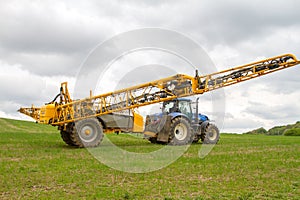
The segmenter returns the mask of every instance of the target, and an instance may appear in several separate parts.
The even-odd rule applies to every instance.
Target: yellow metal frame
[[[40,112],[41,108],[36,107],[35,108],[33,104],[32,107],[26,108],[21,108],[17,111],[24,114],[36,120],[37,121],[39,121],[40,117]]]
[[[111,113],[123,111],[170,100],[177,98],[200,94],[248,80],[300,64],[300,63],[294,55],[290,54],[284,54],[237,67],[206,75],[200,76],[196,73],[196,77],[181,74],[138,85],[108,93],[94,96],[90,95],[90,97],[80,100],[73,101],[70,97],[66,82],[62,83],[61,88],[60,103],[56,105],[55,113],[54,111],[53,118],[50,123],[55,126],[63,126],[70,122],[92,117],[95,117]],[[21,108],[19,111],[34,118],[39,122],[40,116],[40,109],[32,107],[30,108]]]

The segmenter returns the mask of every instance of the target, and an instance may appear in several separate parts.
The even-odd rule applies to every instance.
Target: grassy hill
[[[244,135],[222,134],[220,142],[203,160],[198,157],[198,152],[202,144],[193,144],[180,158],[170,165],[157,171],[148,173],[134,174],[115,170],[108,167],[98,161],[85,149],[72,148],[65,145],[61,139],[58,131],[54,127],[27,122],[4,119],[0,119],[0,199],[297,199],[300,195],[300,175],[299,171],[300,149],[300,137],[269,136],[263,135]],[[134,152],[141,152],[155,151],[163,146],[152,144],[142,139],[123,134],[117,135],[107,135],[118,147]],[[107,147],[102,146],[103,150]]]
[[[42,124],[38,124],[28,121],[15,120],[11,119],[0,118],[0,124],[1,130],[0,128],[0,133],[14,133],[18,132],[27,133],[42,133],[40,132],[47,133],[54,133],[52,132],[56,130],[56,128],[51,126],[46,126]]]

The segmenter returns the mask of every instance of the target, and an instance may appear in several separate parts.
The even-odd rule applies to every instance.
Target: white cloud
[[[4,100],[6,99],[12,101],[23,101],[26,99],[29,101],[35,100],[36,98],[40,98],[41,93],[40,92],[45,86],[45,82],[41,79],[43,78],[33,75],[31,75],[28,71],[24,70],[22,70],[20,65],[13,65],[11,66],[3,62],[0,62],[1,67],[0,82],[1,87],[0,90],[1,95],[0,100]]]
[[[74,79],[66,76],[48,76],[50,77],[36,75],[29,72],[29,71],[22,69],[22,66],[18,65],[10,65],[0,60],[0,67],[1,71],[0,76],[0,110],[3,116],[20,116],[16,112],[21,106],[25,106],[29,107],[33,104],[40,106],[51,101],[54,96],[59,93],[60,82],[69,81],[70,83],[70,90],[74,89]]]
[[[15,111],[20,106],[35,104],[40,105],[51,100],[59,90],[60,83],[66,80],[70,82],[71,92],[74,87],[76,75],[88,53],[92,49],[98,44],[115,35],[135,28],[158,27],[179,31],[195,40],[203,46],[211,57],[219,70],[247,63],[262,58],[290,52],[300,56],[300,14],[298,10],[300,2],[296,0],[262,1],[254,0],[240,1],[236,0],[222,1],[146,1],[68,1],[17,1],[0,1],[0,22],[1,26],[0,39],[0,116],[15,117]],[[224,130],[241,131],[262,126],[270,127],[278,124],[289,123],[299,120],[298,115],[300,94],[299,89],[299,66],[261,78],[226,88],[226,113]],[[111,72],[110,81],[129,71],[129,67],[116,73],[120,66],[135,66],[151,64],[158,64],[178,67],[179,71],[184,66],[182,62],[164,55],[158,56],[154,58],[148,55],[132,54],[137,57],[125,57],[123,61],[115,64],[116,70]],[[203,111],[213,115],[211,100],[211,94],[202,95]],[[128,79],[139,78],[132,83],[148,79],[142,75],[138,76],[127,74]],[[285,118],[281,119],[283,111]],[[259,112],[264,108],[265,112]]]

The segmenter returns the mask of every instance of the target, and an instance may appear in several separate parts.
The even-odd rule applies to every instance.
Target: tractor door
[[[178,105],[180,112],[187,116],[190,120],[192,119],[193,115],[191,105],[191,101],[179,101],[179,105]]]

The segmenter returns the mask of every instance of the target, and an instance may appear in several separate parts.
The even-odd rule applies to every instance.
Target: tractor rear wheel
[[[73,128],[72,134],[70,135],[71,139],[75,145],[75,146],[82,147],[95,147],[99,145],[104,137],[103,130],[101,123],[95,118],[87,118],[89,119],[84,119],[77,122],[75,124]]]
[[[219,140],[220,136],[219,129],[213,124],[208,124],[206,128],[203,136],[202,139],[203,144],[217,144],[217,143]]]
[[[193,136],[189,122],[184,118],[177,117],[171,121],[169,139],[169,144],[172,145],[183,145],[190,144],[193,140],[194,136]]]

